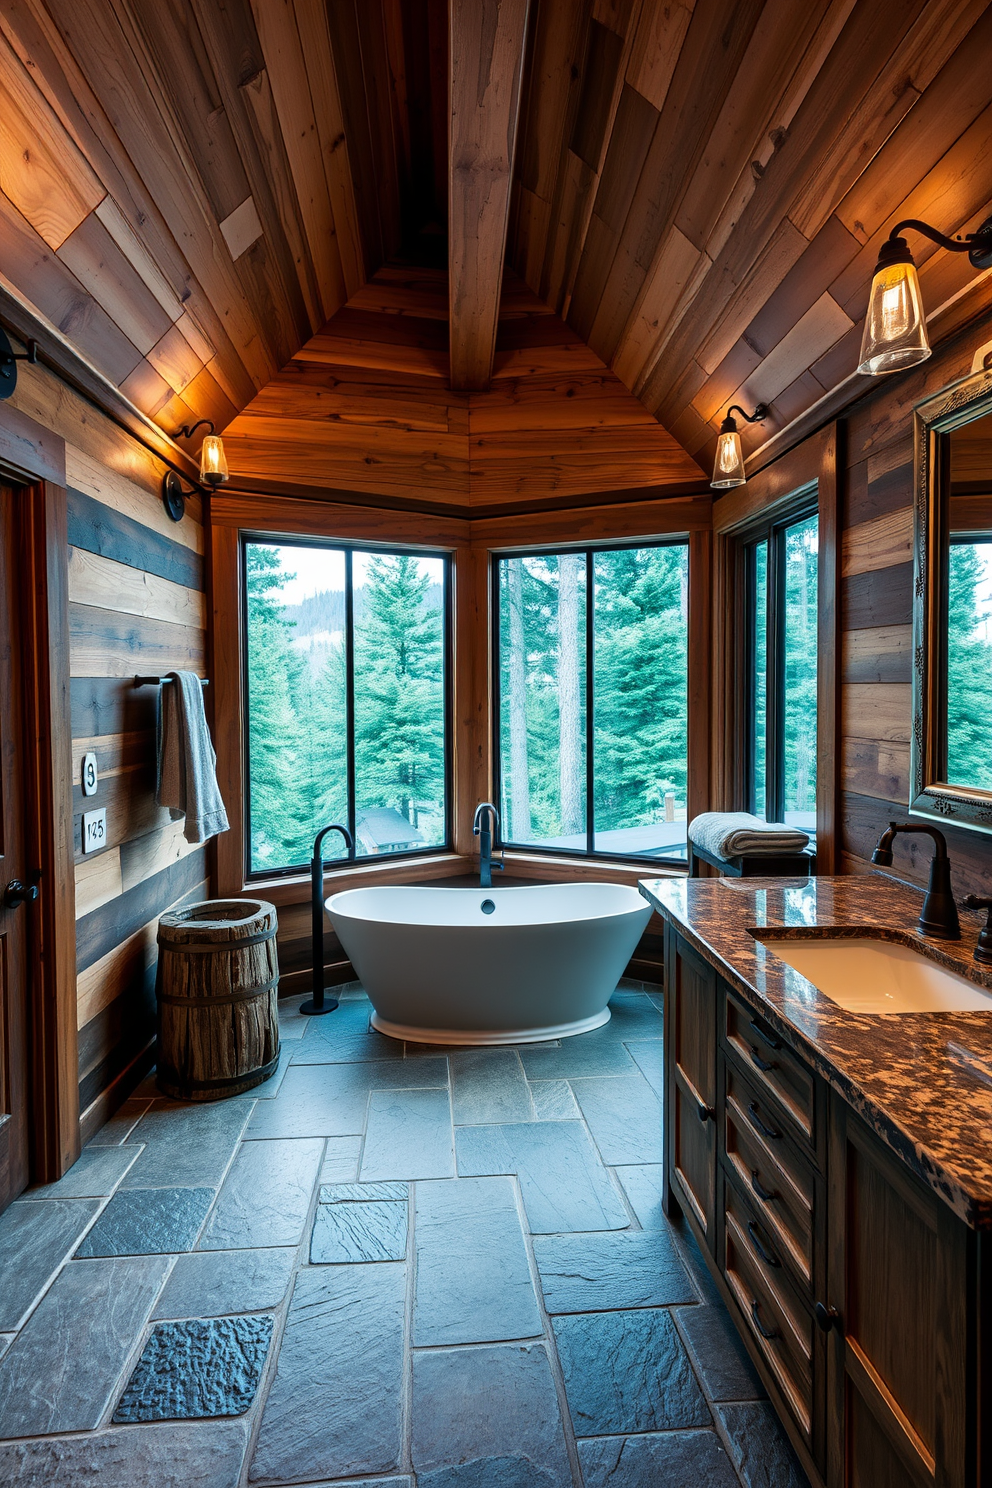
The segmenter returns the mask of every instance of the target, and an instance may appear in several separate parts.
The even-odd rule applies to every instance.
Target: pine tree
[[[950,545],[948,587],[948,681],[947,750],[949,783],[992,789],[992,644],[987,637],[985,625],[990,610],[987,601],[983,604],[980,590],[987,586],[987,559],[992,556],[992,543],[954,543]]]
[[[394,807],[429,840],[443,841],[444,733],[444,691],[441,611],[426,602],[433,584],[417,558],[409,555],[373,556],[368,567],[363,621],[355,630],[355,718],[356,808]]]

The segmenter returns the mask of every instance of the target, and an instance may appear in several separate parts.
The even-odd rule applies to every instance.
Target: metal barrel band
[[[192,1079],[180,1075],[168,1066],[161,1067],[160,1074],[168,1083],[194,1090],[222,1089],[241,1084],[247,1079],[254,1079],[255,1083],[260,1083],[274,1073],[278,1065],[278,1054],[265,1065],[237,1076],[212,1079],[208,1080]]]
[[[157,938],[158,946],[165,946],[172,952],[178,954],[204,954],[227,950],[237,951],[243,948],[269,941],[275,938],[277,932],[275,927],[265,933],[234,941],[197,944],[176,943],[167,939],[163,940],[160,929]]]
[[[158,1002],[179,1007],[191,1008],[198,1007],[214,1007],[237,1004],[268,994],[277,986],[279,979],[278,974],[263,985],[238,991],[228,995],[220,996],[186,998],[169,993],[158,992]]]

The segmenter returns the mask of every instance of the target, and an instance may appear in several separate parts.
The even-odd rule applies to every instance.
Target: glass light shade
[[[903,262],[880,267],[873,278],[858,370],[861,374],[874,375],[898,371],[921,363],[931,355],[917,271],[914,264]]]
[[[719,433],[711,485],[712,489],[728,489],[746,484],[746,476],[740,438],[739,434],[735,430]]]
[[[207,485],[216,486],[229,480],[229,472],[223,442],[220,436],[210,434],[204,437],[201,447],[200,479]]]

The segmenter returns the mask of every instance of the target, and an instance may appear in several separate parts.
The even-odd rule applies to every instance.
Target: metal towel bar
[[[143,676],[135,675],[133,682],[133,686],[137,688],[154,685],[166,685],[172,681],[171,677],[151,676]],[[209,686],[209,679],[200,678],[203,687]]]

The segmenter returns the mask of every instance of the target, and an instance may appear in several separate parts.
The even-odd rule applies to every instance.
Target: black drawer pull
[[[705,1123],[714,1113],[712,1108],[701,1101],[697,1103],[697,1115],[701,1123]]]
[[[759,1179],[758,1170],[753,1170],[751,1176],[751,1186],[755,1194],[764,1202],[770,1202],[778,1197],[777,1191],[769,1191],[764,1188]]]
[[[761,1321],[758,1301],[752,1298],[751,1309],[751,1313],[752,1319],[760,1335],[767,1340],[773,1340],[780,1336],[779,1330],[773,1328],[768,1330]]]
[[[782,1046],[782,1041],[765,1029],[756,1019],[752,1018],[750,1021],[750,1026],[759,1039],[768,1047],[774,1050],[779,1050]]]
[[[779,1131],[766,1126],[762,1121],[759,1114],[759,1109],[756,1102],[751,1101],[748,1106],[749,1119],[756,1130],[768,1139],[778,1139],[782,1135]]]
[[[825,1333],[829,1332],[835,1327],[839,1327],[840,1314],[837,1309],[829,1307],[818,1301],[815,1307],[815,1318],[820,1329]]]
[[[768,1061],[762,1058],[757,1048],[753,1046],[749,1046],[750,1056],[753,1063],[758,1069],[764,1072],[770,1071],[778,1068],[777,1062],[773,1061]]]
[[[750,1220],[747,1224],[747,1231],[755,1251],[765,1264],[774,1268],[780,1267],[780,1261],[774,1254],[766,1250],[761,1242],[757,1225]]]

